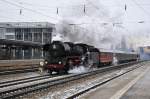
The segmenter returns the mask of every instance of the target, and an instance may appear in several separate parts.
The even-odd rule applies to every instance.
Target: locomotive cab
[[[74,48],[74,49],[77,55],[78,54],[80,57],[82,62],[82,66],[83,65],[87,67],[94,67],[92,66],[97,67],[99,64],[99,50],[96,48],[95,47],[80,43],[78,44],[76,44]]]

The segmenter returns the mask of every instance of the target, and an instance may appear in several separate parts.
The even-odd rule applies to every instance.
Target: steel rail
[[[94,75],[99,73],[103,73],[103,72],[112,70],[122,68],[129,67],[127,66],[132,65],[138,62],[129,62],[131,63],[120,64],[122,65],[114,66],[104,67],[97,70],[92,71],[80,74],[69,75],[69,76],[62,78],[57,78],[59,79],[45,81],[32,84],[30,84],[23,86],[17,88],[17,87],[12,88],[10,89],[4,90],[0,90],[0,98],[3,99],[8,99],[17,97],[25,95],[29,93],[30,93],[40,90],[46,89],[53,86],[58,85],[72,81],[76,80],[89,76]]]
[[[31,72],[38,71],[38,70],[37,66],[36,68],[30,68],[16,69],[12,69],[4,71],[0,71],[0,75],[4,75],[15,74],[20,73]]]
[[[56,76],[45,75],[41,75],[43,76],[38,76],[30,77],[22,79],[12,80],[4,82],[1,82],[0,84],[0,88],[11,86],[13,85],[25,83],[38,80],[46,79],[51,78]]]
[[[132,71],[142,66],[137,66],[135,67],[130,69],[123,73],[119,74],[116,75],[109,78],[107,78],[104,80],[95,85],[90,87],[86,89],[76,93],[64,99],[72,99],[76,98],[81,95],[84,94],[89,91],[98,87],[107,83],[108,82],[120,77],[121,76],[127,74],[127,73]]]

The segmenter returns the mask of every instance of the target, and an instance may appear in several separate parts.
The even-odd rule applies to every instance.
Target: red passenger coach
[[[104,51],[100,49],[100,58],[99,56],[100,60],[100,64],[103,65],[111,65],[113,61],[113,53],[111,52]]]

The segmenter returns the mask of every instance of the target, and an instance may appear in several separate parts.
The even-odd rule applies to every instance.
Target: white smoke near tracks
[[[78,74],[87,72],[89,69],[84,66],[79,66],[77,67],[77,66],[72,69],[67,72],[69,73]]]

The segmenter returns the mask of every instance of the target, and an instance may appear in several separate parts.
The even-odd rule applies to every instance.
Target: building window
[[[33,32],[35,33],[40,32],[42,33],[42,28],[33,28],[32,31]]]
[[[14,33],[14,28],[7,28],[6,31],[8,33]]]
[[[43,43],[50,43],[51,41],[51,33],[43,33]]]
[[[15,39],[14,35],[6,35],[6,39],[13,40]]]
[[[24,40],[27,41],[32,41],[32,33],[24,33]]]
[[[32,36],[31,29],[29,28],[25,28],[24,30],[23,28],[24,36],[24,40],[27,41],[32,41]]]
[[[38,42],[42,43],[42,33],[34,33],[34,42]]]
[[[25,49],[24,50],[24,59],[28,59],[32,58],[32,49],[31,48],[27,48]]]
[[[51,33],[52,32],[52,28],[45,28],[44,27],[43,32],[47,32]]]
[[[24,28],[23,31],[25,33],[29,33],[30,32],[30,28]]]
[[[2,28],[0,28],[0,38],[4,38],[4,29]]]
[[[33,58],[37,59],[41,58],[42,53],[40,49],[36,48],[34,48],[33,51],[33,56],[34,54]]]
[[[15,36],[16,40],[23,40],[23,33],[21,29],[20,28],[16,28],[18,29],[15,29]]]

